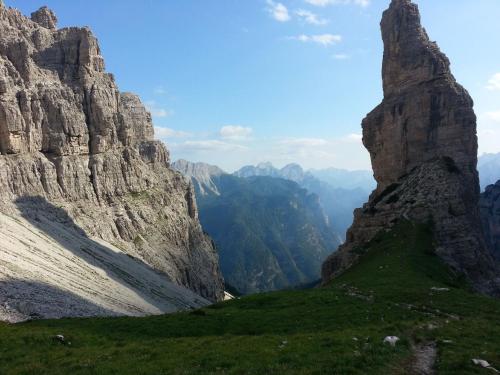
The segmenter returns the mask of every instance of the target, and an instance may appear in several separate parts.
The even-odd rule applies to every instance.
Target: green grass
[[[37,321],[19,325],[0,325],[0,374],[266,374],[406,374],[412,359],[412,346],[421,342],[436,342],[438,347],[437,374],[488,374],[492,372],[472,365],[471,358],[482,358],[500,368],[500,301],[471,293],[461,281],[452,275],[433,253],[432,236],[427,227],[404,224],[393,231],[378,237],[367,249],[360,263],[328,287],[303,291],[287,291],[251,296],[209,307],[195,312],[145,318],[71,319],[56,321]],[[397,335],[402,339],[395,349],[383,344],[386,335]],[[62,333],[72,345],[65,345],[50,338]],[[449,288],[447,292],[432,292],[432,287]]]

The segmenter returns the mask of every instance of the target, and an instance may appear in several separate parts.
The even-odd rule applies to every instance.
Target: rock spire
[[[323,267],[323,278],[325,282],[336,276],[356,261],[355,247],[370,241],[379,231],[388,229],[400,220],[425,221],[434,221],[438,255],[456,271],[466,275],[478,289],[487,293],[499,292],[494,280],[499,275],[485,244],[478,211],[479,183],[476,167],[477,159],[476,117],[473,110],[473,101],[465,89],[458,84],[451,73],[449,60],[440,50],[436,43],[431,41],[421,24],[418,7],[409,0],[393,0],[383,15],[381,26],[384,45],[383,76],[384,100],[363,121],[363,143],[370,153],[374,175],[378,184],[368,203],[355,213],[355,221],[348,233],[346,244],[326,261]]]

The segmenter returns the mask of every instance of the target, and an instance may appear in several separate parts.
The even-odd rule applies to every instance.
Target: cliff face
[[[349,267],[358,257],[356,249],[370,240],[380,231],[388,228],[400,220],[433,221],[435,228],[438,255],[455,270],[466,275],[480,291],[494,293],[498,291],[494,280],[498,274],[484,241],[478,210],[479,184],[476,168],[477,154],[476,117],[473,110],[473,102],[465,89],[457,83],[451,73],[449,60],[429,38],[421,25],[418,7],[409,0],[393,0],[388,10],[384,12],[381,24],[384,48],[383,75],[384,101],[363,120],[363,143],[370,153],[377,186],[364,208],[356,211],[354,224],[348,233],[347,243],[323,265],[323,279],[327,281]]]
[[[97,40],[88,28],[66,28],[58,30],[56,16],[45,7],[32,14],[30,19],[15,10],[0,5],[0,210],[4,214],[30,218],[44,215],[46,210],[40,199],[64,210],[86,234],[114,244],[125,253],[140,260],[153,269],[164,273],[166,278],[213,301],[223,298],[223,284],[218,265],[218,257],[210,239],[204,234],[200,225],[192,188],[180,174],[170,169],[168,152],[162,143],[154,140],[152,119],[137,96],[119,91],[112,75],[106,72]]]
[[[456,82],[450,71],[448,58],[440,51],[436,43],[430,41],[420,22],[418,7],[407,0],[392,1],[389,9],[384,13],[381,25],[384,45],[383,74],[384,101],[363,120],[363,141],[371,156],[373,168],[379,192],[421,164],[437,157],[446,156],[452,158],[466,179],[472,194],[477,195],[479,191],[476,167],[477,159],[476,117],[472,108],[473,102],[465,89]]]
[[[488,186],[485,191],[481,195],[480,203],[481,215],[485,232],[486,239],[494,256],[498,260],[500,260],[500,180],[496,184]]]

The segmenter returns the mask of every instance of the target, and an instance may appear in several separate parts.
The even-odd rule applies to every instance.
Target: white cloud
[[[269,14],[277,21],[281,22],[285,22],[290,21],[291,17],[288,10],[286,6],[281,3],[273,1],[274,0],[267,0],[268,7],[266,9]]]
[[[483,114],[483,115],[479,117],[483,119],[488,120],[493,122],[500,123],[500,111],[490,111],[492,112],[487,112]]]
[[[296,15],[305,22],[309,24],[321,26],[319,25],[326,25],[329,21],[325,19],[310,11],[302,9],[299,9],[295,11]]]
[[[287,146],[302,147],[310,147],[323,146],[328,144],[328,141],[324,139],[318,138],[288,138],[278,142],[278,144]]]
[[[357,5],[362,7],[366,7],[370,5],[371,1],[372,0],[305,0],[305,2],[311,5],[320,7],[324,7],[328,5],[332,5],[341,4],[348,5],[352,4]]]
[[[200,151],[212,151],[214,152],[219,151],[223,151],[223,152],[239,150],[239,151],[246,150],[247,147],[237,144],[222,141],[218,140],[199,140],[195,141],[188,141],[178,144],[171,144],[170,147],[177,150],[184,151],[189,151],[193,152]]]
[[[327,139],[321,138],[287,138],[276,142],[272,145],[266,146],[270,149],[266,153],[267,159],[278,165],[294,162],[298,163],[308,168],[314,167],[321,168],[335,166],[340,168],[355,169],[370,169],[370,158],[368,153],[362,143],[362,138],[361,134],[350,134],[340,137]]]
[[[485,153],[496,153],[500,152],[500,142],[498,141],[500,138],[500,111],[492,111],[481,114],[478,118],[478,129],[479,151],[480,154]]]
[[[151,108],[150,111],[153,117],[163,118],[171,116],[174,113],[171,111],[166,109],[160,108]]]
[[[165,127],[155,127],[154,129],[156,138],[159,139],[181,138],[184,138],[193,136],[192,134],[188,132],[180,131]]]
[[[488,90],[495,91],[500,91],[500,73],[495,73],[490,79],[486,87]]]
[[[253,131],[253,129],[249,127],[245,127],[237,125],[231,125],[227,126],[223,126],[220,130],[220,135],[223,139],[232,140],[243,140],[248,139],[251,135]]]
[[[171,116],[174,112],[161,107],[154,101],[146,101],[145,104],[147,109],[151,114],[154,117],[159,118],[163,118]]]
[[[362,138],[363,138],[362,134],[352,133],[341,138],[342,141],[356,143],[362,143]]]
[[[245,165],[255,164],[264,160],[272,162],[275,166],[283,166],[290,163],[297,163],[306,168],[322,168],[335,167],[354,170],[363,169],[368,171],[371,167],[369,154],[363,146],[361,139],[361,134],[347,134],[333,138],[322,138],[292,137],[275,139],[271,138],[255,139],[250,140],[243,145],[238,142],[215,139],[191,140],[175,143],[170,142],[168,146],[172,153],[172,159],[200,160],[217,166],[229,171],[234,171]]]
[[[327,5],[331,4],[331,0],[305,0],[305,2],[311,5],[322,7],[326,6]]]
[[[345,60],[350,59],[350,55],[342,53],[338,54],[333,55],[333,58],[337,60]]]
[[[319,44],[326,47],[332,45],[342,42],[342,36],[338,35],[329,34],[309,35],[302,34],[302,35],[287,38],[293,40],[297,40],[306,43],[314,43]]]

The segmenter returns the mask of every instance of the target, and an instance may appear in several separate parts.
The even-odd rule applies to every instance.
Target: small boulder
[[[393,347],[395,347],[397,342],[400,341],[400,338],[396,336],[387,336],[383,341],[383,343],[387,343],[391,345]]]
[[[479,359],[472,359],[473,364],[474,364],[483,368],[485,368],[493,371],[497,373],[500,373],[500,371],[499,371],[491,366],[490,363],[485,360]]]

